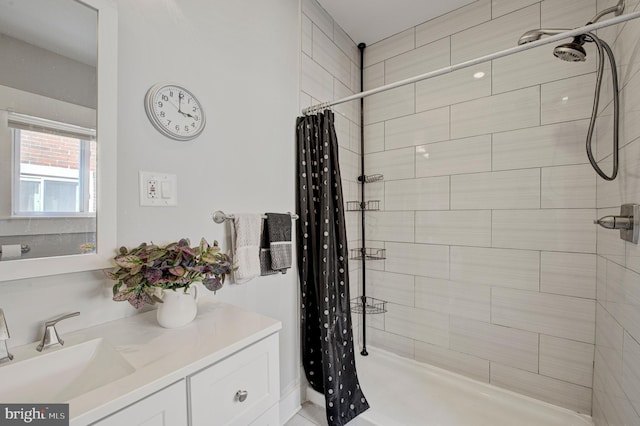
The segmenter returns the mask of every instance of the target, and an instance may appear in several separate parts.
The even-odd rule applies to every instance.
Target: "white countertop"
[[[231,305],[202,297],[198,304],[198,315],[193,322],[179,329],[164,329],[157,324],[155,310],[63,335],[65,348],[95,339],[101,338],[113,346],[136,370],[130,374],[69,401],[71,425],[83,425],[96,421],[145,397],[199,370],[223,359],[247,346],[281,330],[281,322]],[[17,362],[40,355],[35,349],[37,343],[11,349]],[[47,349],[44,353],[56,351],[63,347]],[[0,380],[2,376],[2,367],[0,367]]]

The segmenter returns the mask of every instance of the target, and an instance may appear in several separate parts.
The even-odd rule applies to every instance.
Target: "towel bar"
[[[221,211],[217,211],[213,213],[212,218],[214,222],[219,224],[224,223],[225,220],[231,220],[235,219],[235,215],[231,214],[228,215]],[[288,212],[293,220],[296,220],[300,217],[296,214],[295,214]],[[262,218],[267,218],[267,216],[262,214]]]

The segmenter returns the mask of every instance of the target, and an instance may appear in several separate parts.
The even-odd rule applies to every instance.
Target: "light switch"
[[[161,207],[177,205],[177,176],[173,174],[139,171],[139,194],[141,206],[156,206]]]

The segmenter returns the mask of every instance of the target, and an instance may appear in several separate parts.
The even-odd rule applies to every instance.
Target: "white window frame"
[[[12,178],[12,217],[96,217],[95,211],[89,211],[89,207],[97,194],[88,192],[87,186],[91,185],[95,177],[90,174],[90,152],[89,145],[91,141],[95,139],[96,134],[95,130],[60,122],[27,115],[9,112],[8,121],[12,141],[13,151]],[[20,130],[25,130],[60,135],[78,139],[80,144],[80,162],[77,176],[73,173],[48,174],[42,173],[37,173],[38,166],[27,167],[27,173],[22,173],[20,159],[21,140],[20,135]],[[41,181],[41,193],[44,200],[44,180],[61,181],[78,181],[78,202],[79,212],[20,211],[20,183],[22,175]]]

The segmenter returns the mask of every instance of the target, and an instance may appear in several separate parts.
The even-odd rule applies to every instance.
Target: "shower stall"
[[[594,225],[595,218],[621,215],[620,205],[640,203],[640,20],[636,19],[564,37],[557,34],[592,23],[602,23],[640,11],[637,0],[555,0],[514,2],[479,0],[366,47],[362,69],[364,91],[398,83],[396,87],[363,98],[334,105],[349,247],[360,260],[350,260],[351,298],[385,302],[367,316],[352,312],[355,333],[369,356],[356,356],[359,381],[372,408],[361,416],[375,424],[490,424],[640,424],[640,248],[619,238],[619,232]],[[302,0],[301,107],[347,98],[360,92],[360,57],[357,45],[315,0]],[[308,399],[321,402],[311,391]]]

